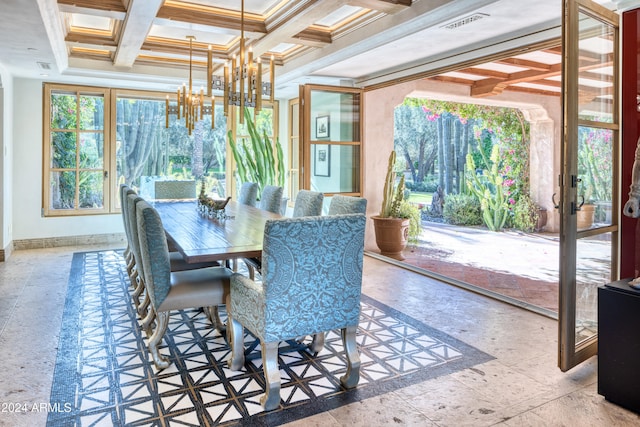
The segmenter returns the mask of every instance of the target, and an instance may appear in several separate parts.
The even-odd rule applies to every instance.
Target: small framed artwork
[[[329,138],[330,134],[330,124],[329,115],[316,116],[316,138]]]
[[[325,144],[314,144],[314,175],[319,176],[330,177],[330,149],[329,145]]]

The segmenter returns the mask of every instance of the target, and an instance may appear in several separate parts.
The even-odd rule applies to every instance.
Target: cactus
[[[246,106],[244,110],[245,119],[250,138],[249,142],[242,140],[240,144],[235,143],[231,129],[228,133],[229,144],[233,154],[236,164],[239,182],[256,182],[259,187],[258,194],[261,194],[266,185],[273,185],[284,186],[285,172],[285,166],[281,144],[276,137],[274,147],[264,131],[261,136],[256,128],[253,118]]]
[[[405,188],[404,181],[404,175],[396,187],[395,184],[395,177],[394,168],[396,160],[396,152],[392,151],[389,157],[387,173],[383,193],[383,200],[379,216],[384,218],[393,217],[398,217],[400,206],[404,198],[404,192]]]

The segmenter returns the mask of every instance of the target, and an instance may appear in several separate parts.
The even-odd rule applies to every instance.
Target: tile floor
[[[593,358],[565,374],[556,368],[557,325],[554,320],[444,284],[365,256],[365,276],[363,289],[366,294],[495,357],[492,361],[471,368],[313,416],[290,424],[294,426],[376,426],[399,425],[440,426],[485,426],[499,424],[510,426],[627,426],[640,424],[640,416],[607,402],[597,392],[597,359]],[[45,424],[54,364],[56,359],[59,329],[73,251],[104,249],[88,246],[16,251],[7,262],[0,264],[0,347],[3,362],[0,372],[0,426],[36,426]]]

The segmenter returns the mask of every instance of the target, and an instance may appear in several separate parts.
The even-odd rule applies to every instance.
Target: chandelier
[[[212,71],[212,55],[211,46],[209,46],[207,65],[208,75],[207,95],[211,96],[213,90],[223,91],[224,115],[228,116],[230,107],[239,107],[239,122],[244,125],[244,116],[243,111],[245,107],[253,107],[255,113],[259,112],[262,108],[263,97],[271,102],[274,102],[274,59],[272,54],[269,64],[270,81],[263,80],[262,62],[260,57],[254,59],[251,46],[247,52],[244,35],[244,0],[241,0],[241,29],[239,45],[239,58],[234,54],[231,60],[224,64],[223,76],[213,75]]]
[[[255,113],[259,112],[262,108],[263,99],[274,102],[274,78],[275,74],[274,59],[272,54],[269,63],[269,81],[263,79],[262,63],[260,56],[254,59],[251,47],[247,50],[245,45],[244,30],[244,0],[241,1],[239,56],[233,55],[231,59],[223,65],[223,76],[213,75],[213,57],[211,44],[209,46],[207,60],[207,92],[206,97],[202,88],[199,93],[193,92],[192,83],[192,52],[194,36],[186,36],[189,41],[189,74],[188,89],[185,83],[177,92],[177,104],[170,104],[169,95],[166,100],[166,127],[169,128],[169,114],[177,115],[177,119],[185,118],[185,125],[190,136],[197,121],[203,118],[205,114],[211,115],[212,128],[214,128],[214,121],[215,96],[211,93],[215,90],[223,93],[224,116],[227,117],[231,107],[239,107],[239,123],[244,125],[244,116],[243,111],[245,107],[253,107]]]
[[[193,79],[192,75],[193,69],[193,62],[192,53],[194,36],[187,36],[189,43],[189,72],[188,89],[185,83],[177,92],[177,104],[170,104],[168,94],[166,100],[166,128],[169,128],[169,114],[176,114],[179,121],[184,116],[186,129],[191,136],[196,122],[204,117],[204,114],[211,114],[212,128],[214,123],[214,108],[215,102],[214,98],[209,95],[205,97],[203,88],[201,88],[199,94],[193,91]],[[205,101],[209,101],[206,106]]]

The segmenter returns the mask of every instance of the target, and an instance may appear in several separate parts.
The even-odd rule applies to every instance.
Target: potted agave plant
[[[420,217],[419,210],[404,199],[405,187],[403,175],[396,185],[394,167],[396,160],[396,153],[392,150],[389,160],[383,194],[383,201],[379,215],[372,217],[376,239],[376,243],[382,254],[400,260],[404,259],[402,252],[410,239],[416,238],[420,231]]]

